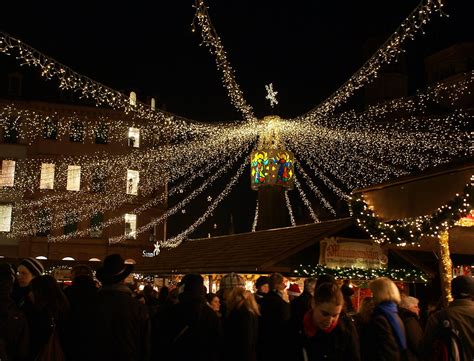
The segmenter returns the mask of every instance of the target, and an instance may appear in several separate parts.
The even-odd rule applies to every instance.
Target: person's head
[[[78,264],[78,265],[73,266],[71,272],[71,277],[73,280],[77,277],[88,277],[92,279],[93,277],[93,273],[91,268],[87,265],[82,264]]]
[[[105,257],[102,267],[97,270],[96,275],[97,279],[104,285],[109,285],[113,284],[124,283],[127,278],[131,273],[133,269],[133,265],[129,264],[126,264],[122,257],[118,254],[112,254]]]
[[[55,278],[49,275],[42,275],[34,278],[31,282],[31,300],[37,309],[49,312],[56,316],[67,311],[68,306],[68,302],[66,297],[60,288]]]
[[[383,277],[374,280],[370,282],[369,287],[373,294],[373,298],[375,305],[379,304],[383,302],[393,302],[399,304],[401,300],[400,292],[394,282],[387,278]]]
[[[343,308],[344,304],[343,296],[337,284],[333,283],[328,283],[326,282],[317,287],[313,299],[313,323],[320,329],[326,329],[338,322],[339,316]]]
[[[195,296],[204,297],[206,293],[204,283],[203,277],[199,274],[189,273],[184,276],[181,281],[183,293],[189,296]]]
[[[158,295],[158,300],[160,303],[164,303],[167,299],[170,292],[169,288],[166,286],[164,286],[160,288]]]
[[[290,301],[299,296],[301,293],[299,286],[295,283],[291,283],[287,290],[287,292]]]
[[[451,283],[451,292],[454,299],[474,299],[474,278],[471,276],[462,275],[464,276],[458,276],[453,279]]]
[[[268,277],[266,276],[260,276],[256,281],[255,285],[257,292],[264,294],[268,293],[269,291]]]
[[[373,302],[373,297],[365,297],[360,303],[358,312],[360,316],[364,322],[368,322],[369,321],[375,307],[374,300]]]
[[[315,289],[316,285],[316,279],[314,278],[306,278],[304,282],[304,291],[307,292],[313,296],[314,296]]]
[[[206,298],[207,302],[212,309],[217,312],[219,312],[220,308],[220,300],[218,296],[214,293],[208,293],[206,296]]]
[[[227,311],[229,315],[234,309],[238,309],[241,307],[245,307],[251,312],[257,315],[260,315],[259,308],[253,294],[249,291],[246,290],[242,287],[234,287],[228,290],[226,301]]]
[[[40,261],[32,257],[22,259],[18,267],[18,276],[17,276],[20,287],[25,287],[29,285],[32,280],[36,277],[41,276],[44,272],[44,268]]]
[[[270,290],[276,290],[281,292],[282,291],[286,288],[284,276],[279,273],[272,273],[269,277],[268,282],[269,280],[269,286]]]
[[[4,295],[8,296],[11,294],[13,286],[15,279],[15,272],[11,266],[10,264],[0,264],[0,295]]]
[[[244,278],[237,274],[232,272],[222,277],[220,281],[220,285],[218,294],[222,297],[223,300],[227,300],[230,292],[234,287],[239,287],[245,289],[245,282]]]
[[[401,301],[399,305],[400,308],[403,308],[408,310],[414,313],[418,316],[419,316],[419,310],[420,312],[419,305],[419,301],[416,297],[406,296],[401,297]]]
[[[315,289],[316,289],[321,285],[325,283],[332,283],[337,284],[337,282],[334,276],[326,274],[324,274],[318,277],[316,282]]]

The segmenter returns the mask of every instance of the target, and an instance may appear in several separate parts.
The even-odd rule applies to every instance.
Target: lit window
[[[15,169],[15,161],[11,160],[2,160],[2,166],[0,176],[0,186],[7,187],[13,187],[14,183]]]
[[[138,148],[140,144],[140,130],[137,128],[130,127],[128,133],[128,145],[131,147],[136,147]]]
[[[125,235],[127,239],[136,239],[136,230],[137,216],[134,214],[125,214]]]
[[[40,184],[40,189],[54,189],[55,164],[46,163],[42,163],[41,167]]]
[[[0,207],[0,232],[10,232],[11,228],[12,209],[12,205],[6,204],[1,204]]]
[[[89,262],[100,262],[102,261],[98,258],[93,258],[89,259]]]
[[[156,109],[156,102],[155,98],[152,97],[150,101],[151,109],[154,110]]]
[[[75,259],[71,257],[65,257],[61,259],[64,261],[75,261]]]
[[[126,194],[137,195],[138,191],[139,176],[139,172],[134,170],[127,170],[127,177]]]
[[[45,256],[38,256],[34,258],[37,258],[35,259],[42,260],[47,260],[47,257]]]
[[[72,165],[74,166],[68,166],[67,173],[67,190],[74,191],[79,191],[80,189],[81,168],[80,166],[76,166]]]
[[[135,106],[136,106],[137,102],[137,97],[136,93],[132,91],[131,93],[130,91],[130,97],[129,99],[130,105]]]

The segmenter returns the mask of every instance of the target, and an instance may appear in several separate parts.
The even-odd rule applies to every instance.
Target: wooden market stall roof
[[[320,241],[354,225],[353,219],[349,218],[340,219],[313,224],[224,236],[186,241],[174,249],[162,250],[158,256],[151,258],[145,258],[134,267],[137,272],[162,275],[175,274],[181,274],[193,272],[200,273],[223,273],[232,272],[249,273],[288,272],[292,270],[289,266],[283,267],[278,263],[307,248],[316,244]]]

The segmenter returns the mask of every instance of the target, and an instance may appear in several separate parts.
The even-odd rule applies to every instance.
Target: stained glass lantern
[[[251,153],[251,187],[255,190],[263,186],[279,186],[288,189],[293,189],[294,163],[294,157],[293,153],[287,150],[275,149],[265,149],[261,150],[258,150]]]

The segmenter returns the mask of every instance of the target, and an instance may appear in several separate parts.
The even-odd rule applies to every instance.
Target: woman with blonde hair
[[[224,330],[224,350],[226,350],[223,356],[224,360],[233,361],[256,361],[256,349],[258,330],[258,317],[260,313],[257,303],[252,293],[239,286],[229,289],[226,295],[226,302],[227,316],[224,320],[223,326]]]
[[[401,300],[400,292],[394,282],[387,278],[378,278],[370,283],[369,286],[373,294],[373,299],[375,307],[369,323],[369,329],[366,335],[367,339],[360,342],[364,345],[372,345],[363,353],[365,359],[369,361],[373,360],[382,361],[398,361],[407,359],[407,344],[404,324],[398,314],[397,306]]]

